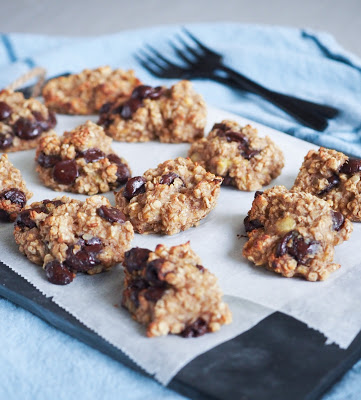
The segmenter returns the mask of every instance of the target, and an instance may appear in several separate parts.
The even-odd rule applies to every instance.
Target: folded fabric
[[[342,112],[337,118],[331,121],[327,130],[322,133],[303,127],[282,111],[255,95],[234,90],[210,81],[195,81],[196,89],[203,94],[208,103],[320,145],[337,149],[361,158],[361,60],[343,50],[329,34],[286,28],[245,25],[225,23],[187,25],[187,28],[208,45],[223,54],[228,65],[271,89],[339,108]],[[2,373],[0,384],[0,399],[46,399],[55,395],[56,399],[95,398],[119,399],[137,399],[145,396],[160,399],[178,399],[182,398],[148,378],[143,377],[118,363],[49,326],[27,312],[4,300],[0,300],[0,336],[2,345],[0,349],[0,366]],[[151,44],[160,51],[168,52],[167,39],[180,32],[180,26],[164,26],[120,33],[99,37],[81,38],[54,37],[20,34],[4,34],[0,36],[0,88],[4,87],[34,66],[44,66],[50,76],[66,72],[78,72],[84,68],[92,68],[102,65],[135,69],[137,74],[144,82],[156,85],[173,83],[154,78],[138,65],[134,58],[134,52],[146,43]],[[348,398],[356,398],[361,384],[360,362],[348,374],[324,399],[333,400]]]

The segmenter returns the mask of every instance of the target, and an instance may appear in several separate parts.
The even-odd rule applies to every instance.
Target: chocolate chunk
[[[48,130],[53,128],[56,124],[56,118],[54,113],[53,112],[49,112],[49,114],[48,119],[45,119],[45,118],[41,112],[37,111],[32,111],[32,113],[37,122],[38,126],[41,130],[42,131],[48,131]]]
[[[180,335],[185,338],[199,337],[200,336],[204,335],[208,330],[208,326],[206,321],[199,317],[196,321],[189,325],[182,331]]]
[[[204,272],[205,268],[201,265],[197,264],[196,266],[198,269],[199,270],[202,272]]]
[[[73,160],[64,160],[66,161],[61,161],[57,163],[54,167],[53,172],[53,176],[54,180],[61,184],[68,185],[70,185],[74,183],[79,174],[78,168],[76,162]]]
[[[227,174],[224,178],[222,184],[222,186],[234,186],[235,184],[234,178],[229,176],[229,174]]]
[[[254,197],[254,199],[263,194],[263,191],[256,191]]]
[[[130,170],[126,164],[121,164],[117,166],[117,173],[116,171],[117,178],[117,182],[122,185],[123,184],[125,184],[131,176]]]
[[[123,196],[128,200],[130,200],[134,197],[140,194],[145,192],[145,186],[146,180],[144,177],[140,176],[136,176],[128,180],[128,181],[123,192]]]
[[[150,86],[142,85],[140,85],[134,89],[131,96],[132,98],[142,100],[148,98],[154,100],[159,98],[163,93],[163,88],[159,86],[154,88]]]
[[[130,299],[136,307],[139,307],[139,292],[149,287],[149,285],[147,281],[143,279],[136,279],[131,282],[131,283],[129,287],[130,291]]]
[[[123,212],[118,209],[114,207],[108,207],[103,205],[97,209],[97,214],[102,218],[107,221],[111,223],[123,223],[127,220]]]
[[[10,214],[6,211],[2,209],[0,209],[0,221],[3,222],[9,222],[11,221],[10,217]]]
[[[181,179],[178,174],[171,172],[162,176],[159,183],[162,184],[169,185],[173,184],[173,183],[176,178],[180,178]]]
[[[37,163],[44,168],[50,168],[52,167],[60,161],[61,161],[61,159],[59,155],[47,155],[42,152],[41,152],[38,157],[37,159]]]
[[[337,176],[339,175],[332,175],[331,177],[327,178],[328,184],[325,188],[318,193],[319,197],[320,196],[324,194],[327,193],[335,187],[340,183],[340,178]]]
[[[25,205],[27,200],[26,197],[25,193],[18,189],[14,188],[8,190],[1,193],[0,195],[0,199],[9,200],[11,203],[20,205],[22,209]]]
[[[241,145],[245,145],[248,144],[248,138],[239,132],[229,131],[227,131],[223,134],[226,138],[227,142],[237,142],[241,144]]]
[[[119,165],[123,165],[123,163],[120,157],[117,155],[113,153],[109,154],[108,153],[107,157],[109,161],[109,162]]]
[[[0,121],[2,121],[10,117],[12,113],[12,108],[6,103],[2,101],[0,101]]]
[[[24,228],[26,227],[30,229],[36,227],[36,223],[31,219],[30,214],[31,211],[30,208],[19,213],[15,221],[15,225],[19,226],[20,228]]]
[[[222,132],[222,131],[224,132],[231,129],[232,128],[230,128],[225,124],[221,123],[217,123],[213,125],[212,130],[215,130],[216,129]]]
[[[332,214],[333,228],[335,231],[339,231],[341,228],[345,220],[344,216],[339,212],[335,211],[332,210],[331,212]]]
[[[42,201],[43,205],[43,207],[39,209],[36,209],[40,211],[38,212],[43,212],[49,214],[53,209],[58,207],[63,204],[65,204],[60,200],[55,200],[53,201],[46,199]]]
[[[247,233],[252,231],[255,229],[263,228],[265,226],[257,219],[250,220],[250,216],[246,216],[244,220],[245,231],[247,232]]]
[[[167,289],[163,287],[150,287],[144,294],[145,298],[149,301],[155,302],[159,300]]]
[[[97,254],[101,252],[103,248],[103,244],[100,238],[96,237],[86,240],[82,239],[85,241],[84,242],[82,246],[82,249],[89,253]]]
[[[142,101],[136,98],[132,98],[128,100],[121,106],[120,114],[122,118],[126,120],[131,119],[133,114],[142,106]]]
[[[32,140],[38,137],[42,132],[42,130],[40,126],[36,121],[34,122],[28,119],[21,117],[15,123],[13,127],[14,134],[23,140]]]
[[[361,171],[361,160],[359,159],[349,158],[340,168],[339,172],[342,173],[350,175],[354,174],[360,171]]]
[[[145,277],[150,284],[154,286],[163,286],[167,283],[163,281],[164,276],[161,272],[161,269],[165,261],[164,259],[160,258],[152,261],[147,264],[146,270]]]
[[[10,135],[7,136],[6,134],[2,133],[0,133],[0,149],[6,149],[10,147],[12,145],[13,141],[13,137]]]
[[[105,158],[105,153],[100,150],[101,149],[94,148],[90,148],[92,149],[89,149],[79,153],[77,156],[77,158],[84,158],[87,164],[88,163],[95,162]]]
[[[75,276],[75,274],[71,272],[68,268],[58,261],[57,260],[53,260],[45,265],[44,270],[45,268],[47,279],[48,277],[49,282],[59,285],[66,285],[72,282]]]
[[[242,157],[248,160],[249,160],[255,156],[260,153],[260,150],[253,150],[248,147],[245,148],[245,149],[241,151],[241,153]]]
[[[276,257],[280,257],[287,253],[297,260],[297,262],[302,264],[306,264],[308,260],[310,255],[314,254],[318,251],[319,247],[319,243],[316,241],[308,240],[306,241],[298,232],[294,230],[286,234],[278,245],[276,251]]]
[[[111,109],[114,103],[113,102],[109,102],[104,104],[103,104],[100,109],[99,112],[101,114],[108,113]]]
[[[70,246],[67,251],[67,257],[65,261],[66,266],[71,269],[80,272],[85,272],[93,268],[99,264],[99,260],[96,259],[96,255],[92,252],[87,251],[83,246],[78,252],[74,254],[73,250],[75,246]]]
[[[147,262],[149,255],[152,252],[149,250],[144,248],[140,248],[136,247],[137,248],[133,248],[125,253],[124,266],[128,271],[130,274],[134,271],[138,271],[143,269],[146,268]]]

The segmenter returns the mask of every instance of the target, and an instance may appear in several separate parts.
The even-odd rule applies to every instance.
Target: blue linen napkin
[[[342,110],[342,114],[330,122],[329,128],[322,134],[300,125],[282,111],[254,95],[235,91],[216,83],[208,81],[195,81],[195,88],[203,94],[208,103],[254,120],[309,141],[361,157],[361,60],[342,49],[330,35],[311,31],[277,27],[257,26],[228,23],[188,24],[187,28],[207,44],[224,55],[227,64],[267,87],[317,102],[330,104]],[[36,317],[4,300],[0,300],[0,367],[1,371],[0,388],[0,399],[46,399],[53,398],[69,400],[79,398],[95,399],[104,398],[140,399],[151,393],[154,399],[181,399],[184,398],[116,362],[51,327]],[[35,65],[45,67],[51,76],[67,71],[74,72],[107,64],[113,67],[133,68],[144,82],[155,85],[173,83],[155,79],[136,64],[132,54],[146,42],[151,43],[161,51],[168,51],[166,40],[180,31],[180,26],[163,26],[91,38],[73,38],[18,34],[0,35],[0,88],[6,86]],[[331,391],[323,400],[358,399],[361,383],[361,361]]]

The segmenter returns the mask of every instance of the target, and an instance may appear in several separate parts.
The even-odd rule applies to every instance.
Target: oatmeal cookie
[[[25,207],[26,203],[33,195],[27,188],[19,170],[13,166],[13,165],[8,159],[8,155],[3,154],[0,159],[0,221],[5,222],[14,221],[19,212]]]
[[[40,202],[33,203],[19,214],[15,222],[14,235],[20,251],[32,262],[43,266],[48,280],[52,283],[62,285],[70,283],[78,272],[94,274],[107,270],[124,259],[124,252],[130,248],[130,243],[134,236],[133,227],[121,211],[111,206],[108,200],[102,196],[92,196],[84,202],[63,196],[52,200],[44,200]]]
[[[147,170],[143,176],[139,176],[129,179],[125,187],[115,194],[117,207],[122,210],[132,223],[136,232],[141,233],[161,233],[172,235],[196,225],[215,207],[220,190],[222,179],[208,172],[202,167],[185,158],[165,161],[156,168]]]
[[[2,90],[0,93],[0,152],[12,152],[31,149],[37,146],[38,141],[43,134],[50,131],[56,124],[55,114],[47,109],[48,108],[34,98],[25,99],[22,93],[9,90]]]
[[[207,269],[203,267],[200,259],[191,248],[189,243],[168,248],[163,245],[158,245],[153,253],[150,249],[134,248],[125,253],[124,265],[125,269],[124,288],[122,300],[122,305],[129,310],[135,320],[147,326],[147,336],[151,337],[170,334],[180,334],[184,337],[197,337],[209,332],[219,331],[221,325],[230,323],[233,317],[227,305],[222,300],[222,293],[218,285],[216,277]]]
[[[86,123],[77,127],[73,130],[69,132],[65,132],[63,137],[59,137],[54,133],[41,138],[36,153],[36,161],[37,165],[36,169],[42,182],[47,186],[58,191],[65,191],[90,195],[115,189],[128,180],[131,176],[131,172],[127,163],[124,159],[117,156],[113,151],[111,147],[112,139],[104,134],[104,129],[88,120]]]
[[[361,222],[361,160],[350,158],[341,152],[321,147],[318,151],[314,150],[310,150],[305,158],[295,182],[292,190],[310,193],[323,199],[328,202],[333,209],[340,212],[352,221]]]
[[[125,71],[121,69],[112,70],[109,66],[104,66],[93,70],[85,69],[81,73],[63,77],[54,78],[45,85],[42,93],[46,104],[50,109],[62,114],[84,115],[97,113],[104,103],[111,102],[118,98],[125,100],[129,97],[133,89],[140,84],[139,79],[135,77],[133,70]]]
[[[284,165],[284,159],[282,151],[277,147],[269,137],[261,138],[257,136],[257,130],[249,125],[242,127],[234,121],[225,120],[220,123],[215,124],[212,129],[207,138],[203,138],[193,143],[189,151],[188,156],[209,171],[224,178],[223,185],[234,186],[240,190],[249,191],[260,189],[262,186],[267,185],[274,179],[279,176]]]
[[[252,207],[244,221],[246,231],[249,238],[243,249],[243,255],[258,266],[264,265],[270,270],[281,274],[286,277],[300,276],[310,281],[324,280],[333,272],[339,268],[339,264],[332,263],[334,255],[334,246],[348,240],[353,228],[351,222],[340,213],[331,209],[330,205],[323,200],[308,193],[288,191],[284,186],[277,186],[264,192],[256,192]]]
[[[130,99],[126,100],[120,99],[113,103],[105,104],[100,112],[99,124],[103,126],[107,134],[119,141],[136,142],[143,142],[158,139],[162,142],[173,143],[190,142],[203,137],[206,120],[206,106],[202,97],[193,90],[192,85],[189,81],[180,81],[169,89],[161,87],[140,86],[134,89]]]

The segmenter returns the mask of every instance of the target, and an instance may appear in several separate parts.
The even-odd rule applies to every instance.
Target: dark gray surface
[[[359,334],[347,351],[333,345],[324,346],[325,337],[295,319],[277,312],[265,319],[249,331],[199,356],[182,369],[171,382],[169,387],[193,399],[248,400],[309,400],[316,399],[359,359],[361,353],[361,334]],[[140,372],[145,373],[124,354],[104,340],[42,294],[28,282],[0,262],[0,295],[30,311],[54,326],[126,365]]]

